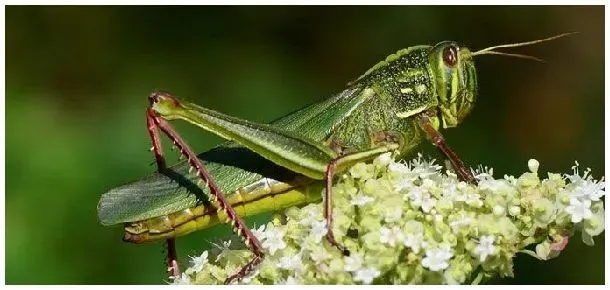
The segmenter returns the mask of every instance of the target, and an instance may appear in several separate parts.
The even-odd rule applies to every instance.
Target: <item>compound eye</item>
[[[458,49],[457,47],[452,45],[445,48],[444,48],[442,57],[445,64],[446,65],[450,67],[454,67],[457,63]]]

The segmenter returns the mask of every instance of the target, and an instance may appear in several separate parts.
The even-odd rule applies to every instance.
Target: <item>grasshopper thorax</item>
[[[428,58],[432,71],[432,77],[434,81],[439,102],[439,109],[444,128],[454,127],[459,124],[472,108],[475,101],[477,90],[477,83],[476,72],[472,55],[469,49],[464,47],[460,47],[457,43],[446,41],[439,43],[431,48]]]

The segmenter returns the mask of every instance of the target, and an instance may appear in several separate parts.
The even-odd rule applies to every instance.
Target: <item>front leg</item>
[[[466,181],[472,184],[477,185],[477,181],[472,174],[471,171],[466,168],[464,164],[454,151],[449,147],[445,140],[442,136],[440,132],[435,129],[429,117],[425,111],[418,116],[418,121],[420,126],[427,136],[432,142],[436,146],[440,149],[451,162],[460,176]]]

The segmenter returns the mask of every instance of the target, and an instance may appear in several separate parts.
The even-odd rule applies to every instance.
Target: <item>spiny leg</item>
[[[331,161],[327,167],[326,174],[326,185],[324,199],[324,217],[326,221],[327,228],[327,232],[326,237],[330,244],[334,246],[342,252],[344,256],[349,256],[350,254],[349,250],[344,246],[337,242],[334,236],[333,231],[332,200],[332,189],[333,177],[335,172],[335,168],[337,161],[341,158],[338,158]]]
[[[426,114],[422,114],[419,118],[420,125],[421,127],[435,146],[437,146],[450,160],[453,165],[460,176],[466,181],[475,185],[479,184],[478,183],[472,174],[471,171],[466,168],[464,164],[454,151],[449,147],[445,140],[440,133],[434,128],[430,119]]]
[[[159,129],[165,133],[178,148],[181,154],[185,156],[189,165],[195,168],[200,179],[199,183],[202,179],[210,190],[211,197],[225,213],[230,221],[234,231],[243,239],[245,243],[250,249],[254,255],[251,261],[234,274],[225,280],[225,284],[229,284],[236,280],[238,281],[247,275],[264,259],[264,254],[260,242],[242,220],[235,212],[231,205],[227,202],[223,194],[217,185],[209,175],[202,162],[198,159],[196,155],[178,135],[168,122],[158,116],[149,108],[148,113],[148,117]]]
[[[157,165],[158,172],[161,172],[166,169],[166,165],[165,160],[162,154],[162,149],[160,139],[157,131],[156,130],[156,124],[153,117],[150,107],[147,111],[147,128],[153,145],[151,149],[153,151]],[[175,241],[174,237],[166,240],[167,253],[166,257],[166,261],[169,277],[174,279],[180,276],[180,272],[179,267],[177,260],[177,255]]]

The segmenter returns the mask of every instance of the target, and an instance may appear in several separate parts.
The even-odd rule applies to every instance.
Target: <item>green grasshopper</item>
[[[477,77],[473,57],[485,54],[495,54],[535,59],[531,56],[498,52],[494,49],[532,45],[568,35],[563,34],[541,40],[495,46],[474,52],[453,42],[445,41],[432,46],[416,46],[401,50],[375,65],[338,94],[285,116],[269,124],[260,124],[236,118],[180,100],[170,93],[155,90],[149,97],[149,105],[146,112],[148,129],[158,172],[141,179],[113,189],[102,195],[98,205],[98,216],[103,225],[124,224],[124,240],[133,244],[166,239],[168,249],[167,262],[171,276],[179,276],[174,238],[228,221],[254,255],[250,261],[224,282],[229,283],[243,278],[264,259],[265,253],[259,241],[241,218],[317,201],[323,197],[325,219],[327,227],[326,241],[348,256],[350,252],[333,236],[332,201],[332,178],[358,162],[370,160],[386,152],[393,152],[398,158],[411,152],[426,137],[444,153],[462,179],[473,184],[478,183],[473,175],[444,140],[438,129],[458,126],[471,110],[477,95]],[[178,119],[184,120],[230,141],[197,156],[167,121]],[[166,165],[157,128],[166,134],[187,161],[171,167]]]

